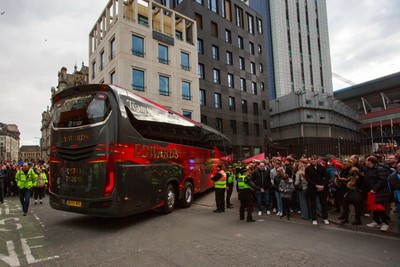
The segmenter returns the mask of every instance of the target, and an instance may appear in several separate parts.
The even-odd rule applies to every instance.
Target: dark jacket
[[[373,190],[376,194],[376,203],[383,203],[381,204],[389,203],[392,201],[392,197],[388,187],[387,180],[388,176],[387,174],[387,170],[382,166],[377,164],[371,168],[367,168],[365,178],[370,190]]]
[[[252,179],[256,186],[261,189],[261,188],[265,190],[268,189],[272,188],[272,185],[270,177],[270,172],[266,170],[261,170],[257,168],[257,169],[252,172]]]
[[[390,186],[390,189],[392,193],[392,195],[394,195],[396,194],[395,190],[400,190],[400,180],[398,176],[399,173],[396,171],[388,177],[389,182]],[[398,202],[399,204],[400,200],[396,198],[395,200],[397,204]],[[400,212],[399,210],[398,212]]]
[[[312,165],[307,166],[305,170],[305,176],[308,183],[308,192],[312,193],[316,193],[317,191],[316,185],[323,185],[325,189],[321,192],[327,193],[328,191],[328,179],[327,170],[321,164],[317,164],[316,168]]]

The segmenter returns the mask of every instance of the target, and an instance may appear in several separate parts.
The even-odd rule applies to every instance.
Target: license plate
[[[82,206],[82,202],[81,201],[67,200],[66,204],[69,206],[80,207]]]

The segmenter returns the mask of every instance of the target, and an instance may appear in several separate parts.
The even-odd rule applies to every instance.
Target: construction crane
[[[346,84],[350,85],[352,86],[357,84],[351,81],[336,73],[332,72],[332,76],[342,81],[343,82],[348,83]]]

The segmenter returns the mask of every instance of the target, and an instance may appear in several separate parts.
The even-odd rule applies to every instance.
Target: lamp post
[[[338,155],[339,159],[341,156],[341,140],[343,140],[342,136],[341,138],[340,136],[338,139]]]

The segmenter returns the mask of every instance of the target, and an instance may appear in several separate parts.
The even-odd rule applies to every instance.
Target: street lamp
[[[340,159],[341,155],[341,150],[340,141],[344,139],[341,137],[339,137],[338,140],[338,156]]]

